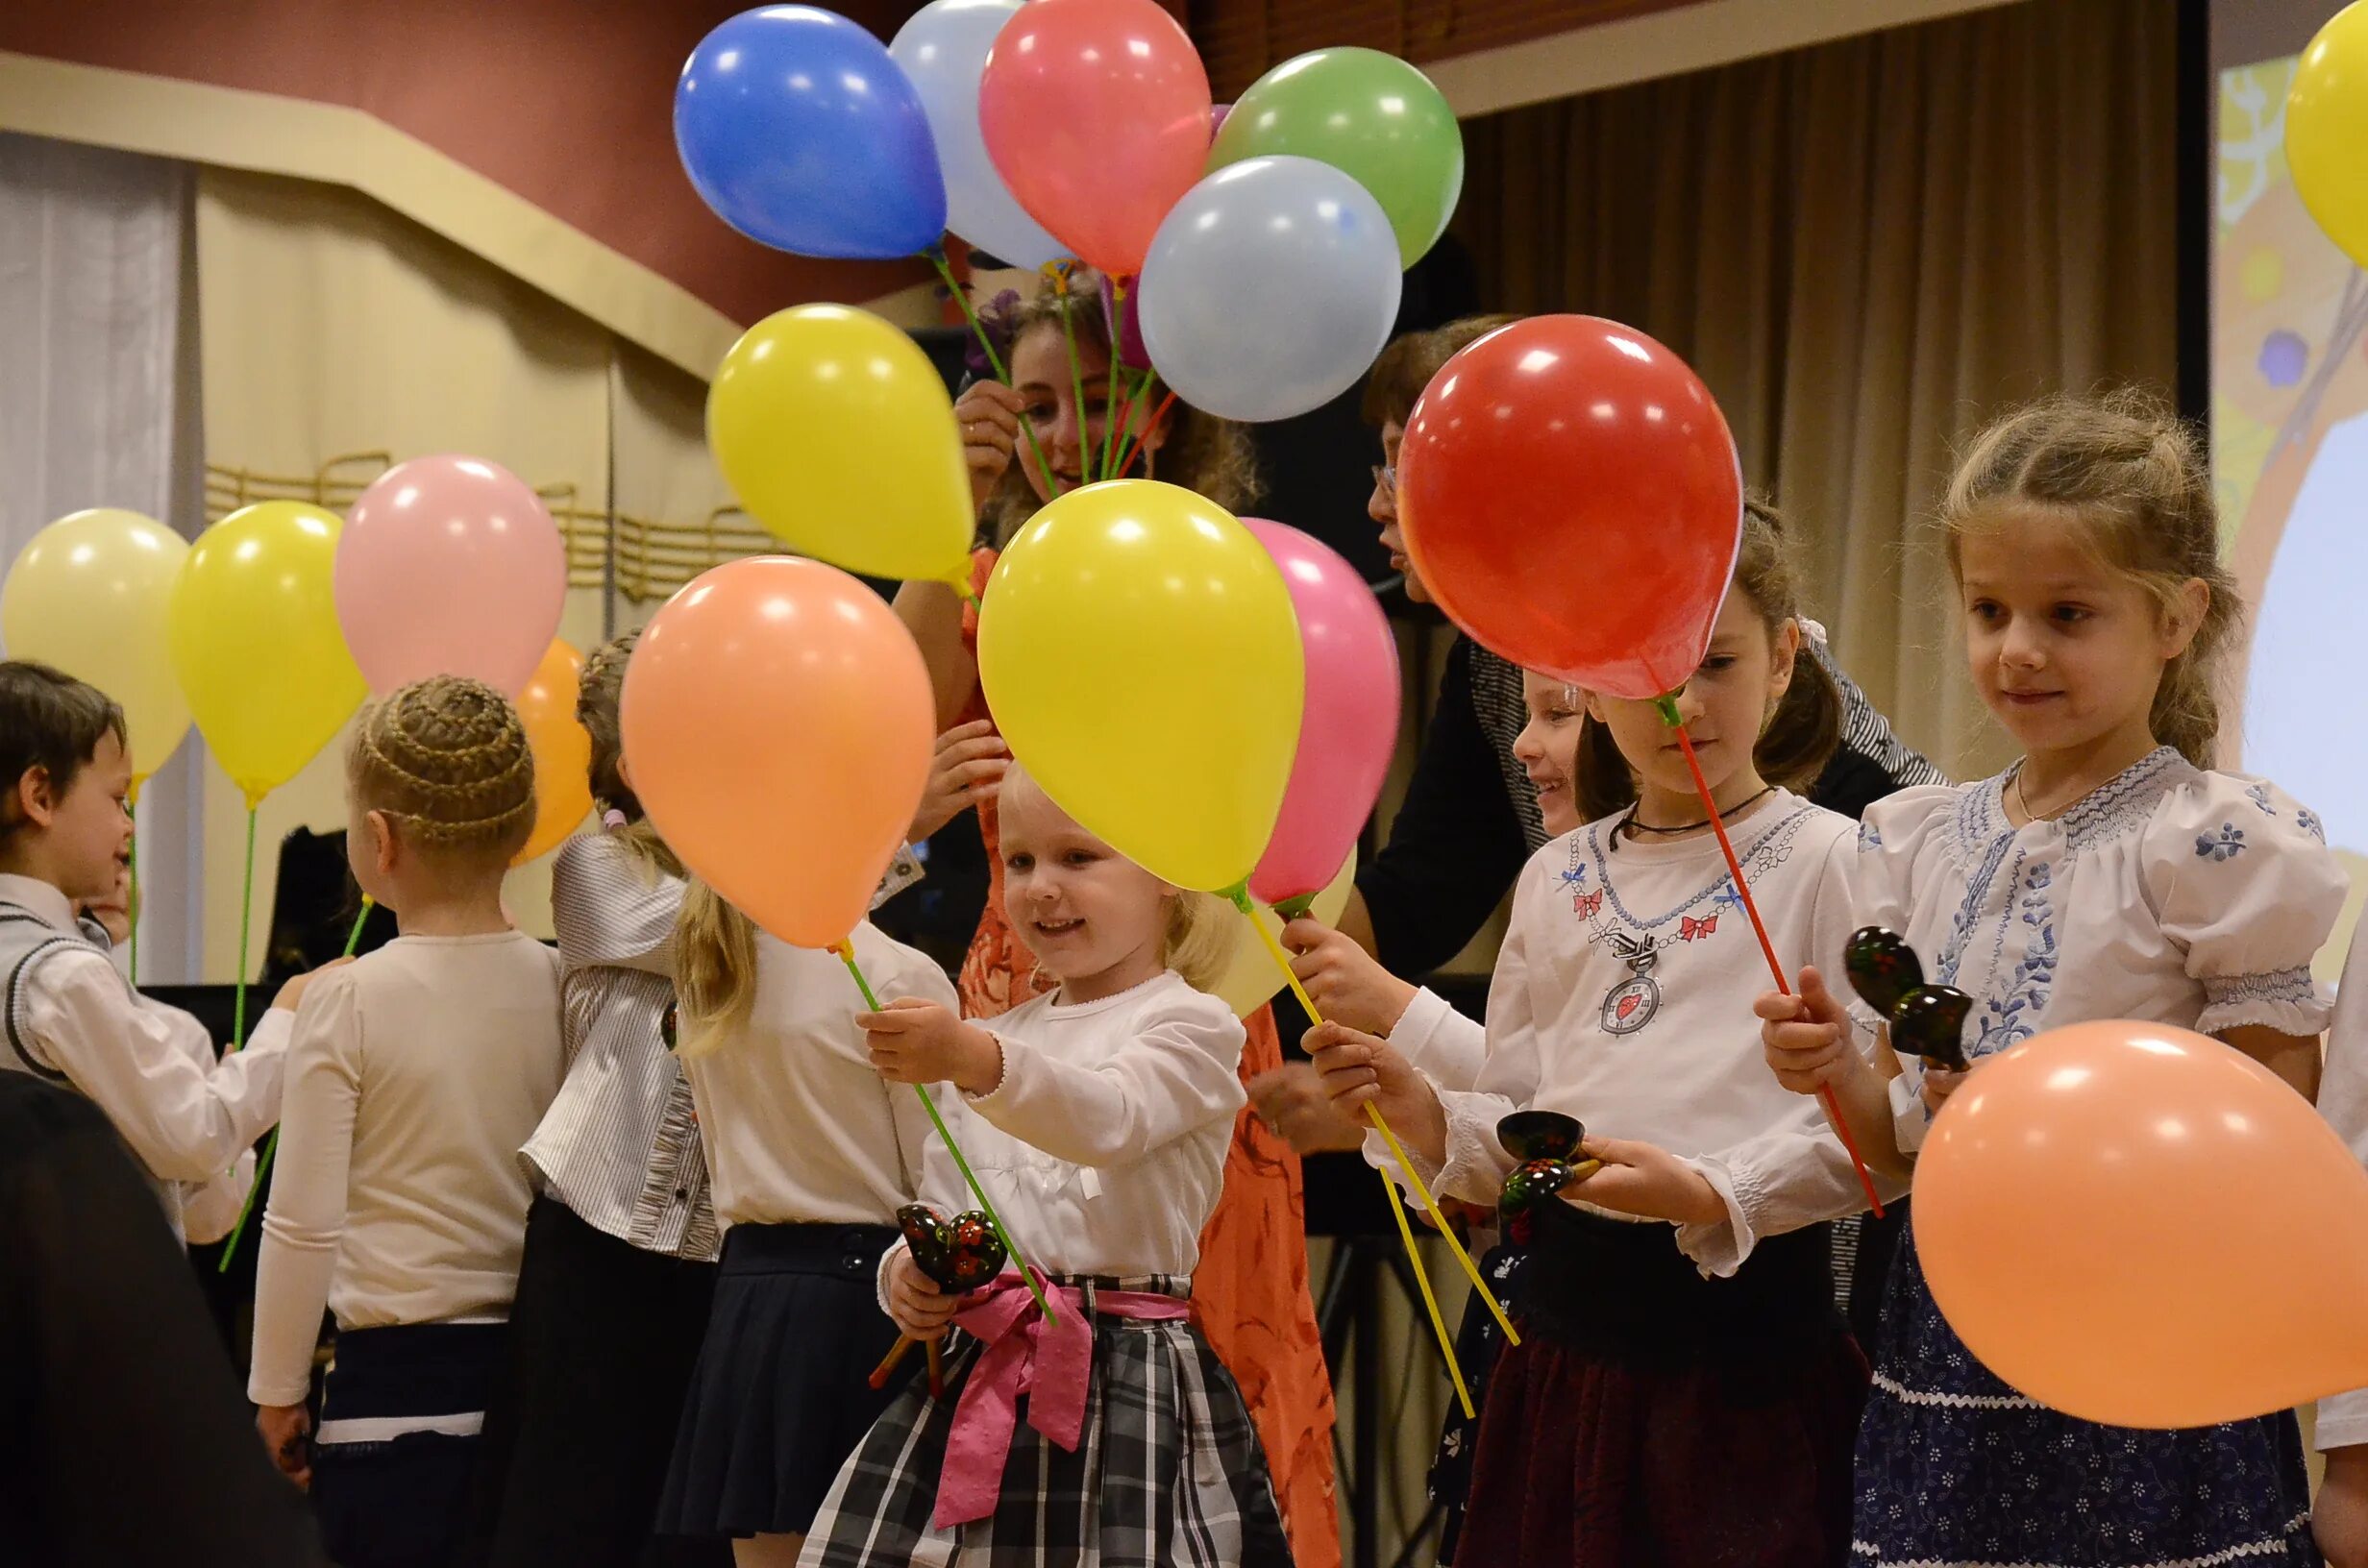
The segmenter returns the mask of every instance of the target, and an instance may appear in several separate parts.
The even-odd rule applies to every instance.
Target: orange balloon
[[[592,742],[575,715],[583,658],[567,641],[554,639],[515,701],[533,759],[537,809],[533,832],[512,864],[520,866],[554,850],[575,832],[593,806],[588,778]]]
[[[1916,1245],[1934,1298],[1950,1325],[1985,1366],[2028,1396],[2081,1419],[2119,1426],[2166,1429],[2237,1421],[2368,1384],[2368,1173],[2311,1105],[2263,1066],[2219,1041],[2169,1026],[2112,1019],[2051,1030],[1982,1063],[1938,1114],[1916,1165],[1912,1214]]]
[[[854,577],[820,562],[767,555],[731,561],[703,573],[670,600],[645,627],[628,668],[620,709],[623,744],[636,793],[656,829],[686,865],[766,931],[792,944],[820,949],[840,943],[864,918],[877,884],[907,832],[926,783],[934,743],[934,703],[922,654],[886,602]]]

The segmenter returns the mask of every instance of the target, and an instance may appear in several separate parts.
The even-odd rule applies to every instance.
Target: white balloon
[[[930,126],[948,196],[948,229],[973,245],[1016,267],[1031,269],[1070,257],[1071,250],[1028,216],[1009,191],[986,152],[977,106],[983,66],[996,38],[1024,0],[931,0],[903,24],[888,49],[916,89]]]
[[[1402,283],[1395,234],[1380,204],[1351,175],[1301,156],[1274,156],[1243,160],[1206,177],[1181,199],[1157,230],[1143,269],[1138,306],[1144,342],[1161,378],[1186,404],[1221,417],[1254,423],[1288,418],[1320,406],[1352,386],[1386,344],[1395,321]]]

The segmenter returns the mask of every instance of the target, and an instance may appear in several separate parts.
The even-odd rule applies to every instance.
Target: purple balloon
[[[1297,621],[1304,654],[1305,689],[1300,734],[1289,783],[1269,845],[1248,881],[1254,896],[1274,906],[1313,894],[1330,884],[1347,860],[1379,795],[1398,736],[1400,683],[1394,637],[1377,599],[1357,572],[1338,553],[1301,531],[1265,519],[1242,518],[1282,571]]]
[[[1213,144],[1234,106],[1230,104],[1213,105],[1210,111],[1211,127],[1211,139]]]

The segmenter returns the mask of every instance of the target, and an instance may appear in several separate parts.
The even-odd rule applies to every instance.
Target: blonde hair
[[[1179,400],[1166,417],[1167,439],[1147,461],[1159,478],[1190,490],[1236,514],[1256,501],[1262,490],[1253,444],[1245,426],[1198,410]],[[1111,357],[1109,322],[1104,312],[1098,275],[1082,269],[1063,288],[1046,277],[1034,295],[1015,308],[1004,323],[1008,355],[1030,331],[1048,327],[1057,331],[1073,331],[1080,345],[1090,345],[1106,359]],[[1041,505],[1019,461],[1014,461],[986,505],[985,518],[997,547],[1004,545]],[[1144,418],[1158,408],[1167,388],[1154,379],[1147,393]],[[1026,461],[1026,442],[1023,437],[1019,456]]]
[[[1160,895],[1172,899],[1162,942],[1162,962],[1196,990],[1209,991],[1219,983],[1229,968],[1237,934],[1232,922],[1240,917],[1229,903],[1214,894],[1184,889]],[[1005,772],[999,788],[999,798],[1006,802],[1016,794],[1032,794],[1065,817],[1069,816],[1015,760]],[[1113,855],[1121,853],[1104,843]]]
[[[2215,675],[2242,620],[2243,602],[2220,559],[2217,511],[2203,451],[2193,431],[2157,398],[2125,387],[2096,397],[2054,396],[2014,410],[1989,425],[1968,448],[1940,508],[1950,565],[1961,584],[1961,541],[2012,514],[2059,522],[2100,560],[2143,586],[2165,615],[2189,581],[2200,580],[2209,589],[2206,614],[2184,650],[2166,663],[2149,714],[2152,734],[2200,767],[2210,768],[2219,726]]]
[[[677,1054],[685,1058],[705,1055],[746,1025],[752,1011],[757,982],[756,929],[750,918],[720,895],[702,879],[688,878],[676,924],[676,988],[680,1022]]]
[[[348,786],[360,808],[392,818],[424,854],[505,870],[532,833],[536,808],[532,758],[521,722],[508,700],[481,681],[442,674],[408,685],[366,705],[356,723],[348,758]]]
[[[588,773],[589,791],[604,815],[613,810],[626,818],[626,825],[613,835],[653,873],[679,877],[686,875],[682,864],[648,821],[642,805],[623,776],[624,750],[621,736],[621,692],[629,660],[640,634],[638,629],[619,635],[597,649],[586,659],[580,679],[576,716],[592,742]]]

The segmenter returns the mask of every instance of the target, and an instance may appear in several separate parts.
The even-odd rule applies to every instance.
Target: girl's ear
[[[1584,694],[1584,710],[1587,716],[1600,725],[1608,723],[1608,718],[1602,698],[1591,689]]]
[[[1777,630],[1773,642],[1767,712],[1772,716],[1788,690],[1793,678],[1801,648],[1802,636],[1798,621],[1788,616]]]
[[[372,861],[381,875],[391,874],[397,856],[397,839],[390,820],[383,811],[373,810],[367,813],[364,820],[370,833]]]
[[[2162,616],[2162,655],[2166,660],[2179,657],[2188,649],[2208,613],[2211,596],[2210,586],[2201,578],[2188,578],[2172,594]]]

